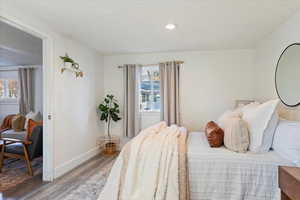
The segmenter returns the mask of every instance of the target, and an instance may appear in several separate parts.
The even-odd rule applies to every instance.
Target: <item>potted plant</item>
[[[100,112],[100,119],[101,121],[105,121],[107,124],[107,131],[108,141],[105,145],[104,153],[109,154],[114,154],[116,151],[117,144],[113,141],[110,133],[111,123],[112,121],[116,122],[120,120],[121,120],[120,114],[119,105],[117,101],[114,96],[115,95],[106,95],[105,99],[104,100],[99,106],[98,108]]]
[[[83,77],[83,73],[79,68],[79,64],[74,61],[71,57],[70,58],[66,52],[65,56],[60,56],[60,57],[64,63],[64,67],[61,69],[61,73],[62,73],[67,69],[68,69],[74,72],[77,78],[78,77]]]
[[[60,56],[60,57],[63,61],[64,62],[64,66],[68,68],[72,68],[78,70],[79,68],[79,64],[75,62],[72,58],[69,57],[67,53],[66,52],[65,56]]]

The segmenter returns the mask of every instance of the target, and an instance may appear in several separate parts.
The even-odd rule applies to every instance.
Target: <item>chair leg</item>
[[[4,140],[2,146],[1,144],[1,148],[0,151],[1,149],[0,158],[0,174],[2,171],[4,159],[4,154],[5,146],[5,142]]]
[[[30,176],[33,176],[33,173],[31,163],[29,159],[29,157],[28,148],[26,144],[23,144],[24,153],[27,166],[28,170]]]

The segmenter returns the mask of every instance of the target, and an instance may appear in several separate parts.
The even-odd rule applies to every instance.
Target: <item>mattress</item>
[[[272,151],[265,153],[255,154],[250,152],[246,153],[237,153],[230,151],[223,147],[219,148],[211,148],[209,145],[205,135],[203,132],[189,132],[188,147],[188,153],[187,153],[189,173],[190,192],[191,200],[276,200],[280,198],[280,192],[278,186],[278,165],[289,166],[293,166],[293,164],[285,160]]]

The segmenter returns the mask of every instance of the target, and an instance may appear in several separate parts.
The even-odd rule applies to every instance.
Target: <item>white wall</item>
[[[54,136],[54,169],[55,177],[60,176],[98,153],[98,149],[96,146],[96,140],[103,131],[103,127],[99,124],[96,110],[98,103],[102,100],[103,94],[103,63],[102,56],[98,54],[95,50],[89,48],[79,42],[69,39],[50,29],[45,22],[39,20],[21,8],[13,4],[15,2],[9,1],[0,1],[0,15],[8,17],[9,16],[27,26],[46,34],[52,38],[54,43],[53,56],[53,65],[54,73],[53,88],[54,102],[52,102],[54,108],[53,119],[54,128],[53,132]],[[84,73],[84,77],[76,79],[74,75],[68,72],[60,74],[61,59],[58,57],[67,53],[79,63]]]
[[[272,33],[264,38],[259,44],[256,49],[256,53],[255,62],[257,78],[256,89],[256,95],[257,99],[262,100],[266,100],[274,98],[278,98],[277,97],[275,86],[275,75],[276,65],[279,58],[283,50],[290,44],[300,42],[300,28],[299,24],[300,18],[300,12],[299,12],[291,18],[285,23],[283,24],[276,30]]]
[[[102,133],[102,126],[98,124],[99,119],[96,113],[97,104],[102,100],[103,94],[103,74],[102,70],[103,62],[102,57],[95,51],[80,44],[75,41],[62,38],[55,43],[55,57],[56,61],[55,68],[55,81],[54,123],[55,151],[54,158],[56,170],[55,171],[55,176],[59,176],[98,153],[97,139]],[[68,72],[60,73],[60,67],[62,64],[58,57],[65,54],[66,52],[78,62],[84,73],[84,78],[75,78],[74,74]]]
[[[11,114],[15,114],[19,112],[19,108],[18,103],[10,103],[6,102],[4,103],[0,103],[0,111],[1,109],[0,116],[0,123],[2,123],[2,122],[6,116]]]
[[[102,100],[103,94],[103,74],[102,69],[103,61],[101,56],[94,51],[83,46],[71,40],[62,40],[56,47],[56,57],[62,55],[66,52],[76,60],[84,72],[84,78],[75,78],[75,76],[67,71],[62,74],[60,72],[59,67],[57,67],[55,79],[55,110],[55,145],[54,149],[58,149],[60,150],[55,152],[55,165],[63,170],[65,162],[74,158],[78,157],[82,154],[95,150],[97,142],[97,138],[103,133],[102,129],[99,125],[99,120],[96,111],[98,104]],[[61,66],[60,61],[55,66]]]
[[[283,24],[276,30],[267,36],[260,42],[256,49],[255,63],[256,71],[256,98],[262,101],[277,98],[275,86],[275,73],[277,62],[281,54],[286,47],[291,44],[300,42],[300,28],[299,24],[300,18],[300,12],[297,13],[285,23]],[[296,120],[300,121],[300,112],[299,107],[293,108],[288,108],[282,105],[280,106],[279,113],[280,117],[291,120]],[[296,90],[292,92],[297,92]]]
[[[104,57],[104,83],[105,93],[113,93],[122,103],[123,97],[123,81],[122,70],[117,67],[118,65],[135,63],[142,64],[149,64],[172,60],[181,60],[185,62],[181,72],[181,99],[182,123],[190,130],[201,130],[207,121],[216,119],[222,112],[234,106],[234,100],[239,99],[253,99],[254,95],[254,88],[253,79],[255,78],[253,65],[254,63],[254,51],[250,50],[237,50],[235,51],[212,51],[204,52],[198,51],[190,52],[156,53],[145,54],[113,55]],[[118,122],[118,124],[114,124],[112,134],[122,134],[122,122]],[[153,116],[148,116],[154,121]]]

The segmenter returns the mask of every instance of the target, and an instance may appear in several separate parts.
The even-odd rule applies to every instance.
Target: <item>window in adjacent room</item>
[[[161,103],[160,98],[160,81],[159,70],[159,66],[143,66],[145,67],[141,67],[140,80],[140,109],[141,112],[160,112],[160,107]]]
[[[0,79],[0,102],[13,102],[11,103],[17,102],[18,94],[18,79],[13,76],[10,78],[6,76],[5,77],[1,76]]]

